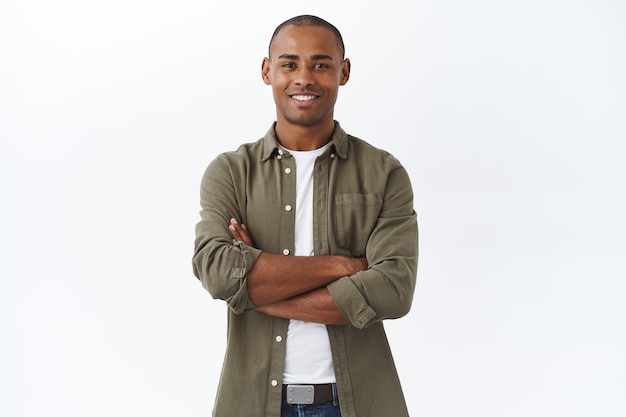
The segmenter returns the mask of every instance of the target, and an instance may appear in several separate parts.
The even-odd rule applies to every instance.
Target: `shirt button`
[[[335,153],[331,153],[330,156],[331,159],[333,159],[337,156],[336,155]]]
[[[290,174],[292,172],[291,168],[287,168],[283,171],[287,174]]]
[[[280,336],[276,336],[275,341],[279,343],[282,342],[283,338],[279,335]]]
[[[289,212],[290,211],[292,210],[292,206],[290,205],[286,205],[285,208],[285,210]]]
[[[285,152],[281,149],[279,149],[278,152],[279,155],[283,155],[284,153]]]
[[[279,160],[283,159],[282,158],[282,156],[281,155],[277,155],[276,159],[277,158]]]
[[[285,255],[289,255],[290,254],[290,250],[288,249],[283,249],[282,253]]]
[[[278,385],[278,381],[276,380],[272,380],[271,383],[272,386],[275,387]]]

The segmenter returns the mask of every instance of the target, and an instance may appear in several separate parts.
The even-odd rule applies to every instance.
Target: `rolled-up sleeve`
[[[248,246],[241,242],[234,244],[228,228],[229,220],[233,217],[241,219],[241,210],[239,202],[242,198],[233,185],[233,173],[223,156],[213,160],[204,173],[201,184],[201,219],[196,226],[196,234],[194,254],[192,260],[194,274],[213,298],[225,300],[234,313],[238,314],[255,307],[248,297],[246,276],[262,252],[258,249]]]
[[[376,224],[371,231],[354,231],[354,233],[369,233],[366,246],[366,256],[370,269],[342,278],[328,285],[332,298],[342,313],[356,328],[363,328],[382,320],[402,317],[410,311],[416,284],[418,253],[418,235],[417,216],[413,206],[413,192],[409,177],[405,169],[399,165],[388,174],[385,188],[383,204]]]

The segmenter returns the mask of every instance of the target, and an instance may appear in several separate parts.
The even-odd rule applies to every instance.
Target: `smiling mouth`
[[[291,98],[295,100],[304,102],[314,100],[318,97],[314,95],[303,95],[299,94],[297,95],[292,95]]]

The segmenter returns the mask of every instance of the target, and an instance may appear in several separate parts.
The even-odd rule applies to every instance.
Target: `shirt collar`
[[[335,121],[335,130],[331,139],[330,147],[340,158],[344,159],[347,157],[348,137],[347,133],[340,126],[339,122]],[[280,145],[276,137],[275,128],[276,122],[274,122],[265,135],[263,139],[262,154],[262,161],[265,161],[271,158],[280,149]]]

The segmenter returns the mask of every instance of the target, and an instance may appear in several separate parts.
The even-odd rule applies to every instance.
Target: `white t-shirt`
[[[290,320],[287,337],[285,363],[283,379],[283,384],[316,384],[336,382],[329,340],[326,325],[295,320]],[[313,171],[316,158],[324,152],[329,145],[323,147],[312,151],[288,151],[295,158],[296,170],[296,204],[295,227],[295,256],[314,256],[313,201]]]

